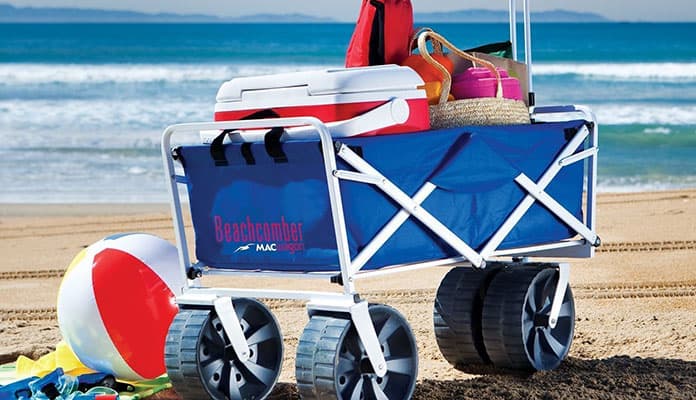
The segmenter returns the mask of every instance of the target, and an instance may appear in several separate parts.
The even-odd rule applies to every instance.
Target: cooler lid
[[[217,96],[217,102],[229,102],[242,101],[243,93],[248,91],[303,87],[307,87],[307,96],[316,96],[354,93],[413,90],[422,85],[423,81],[415,71],[408,67],[393,65],[381,65],[367,67],[330,69],[315,71],[309,71],[259,76],[235,78],[224,83],[219,90]]]

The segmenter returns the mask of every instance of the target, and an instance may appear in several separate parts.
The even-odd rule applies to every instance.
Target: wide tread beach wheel
[[[381,378],[375,374],[352,321],[346,317],[318,315],[312,316],[300,338],[297,351],[296,364],[296,376],[300,397],[305,400],[316,399],[366,400],[373,399],[407,400],[411,398],[416,384],[418,360],[415,338],[405,318],[393,308],[382,305],[370,305],[369,312],[386,360],[388,373]]]
[[[486,352],[482,332],[482,313],[485,294],[491,281],[500,268],[496,266],[481,270],[468,267],[460,267],[454,268],[447,273],[441,282],[436,295],[433,314],[434,330],[438,346],[445,359],[457,369],[467,372],[467,366],[489,364],[490,360]]]
[[[558,270],[551,268],[542,269],[531,267],[520,267],[502,271],[495,276],[491,283],[484,301],[483,318],[483,336],[487,352],[495,367],[525,370],[553,370],[566,358],[572,342],[574,332],[575,314],[573,295],[569,285],[566,290],[557,324],[553,329],[548,326],[550,311],[558,279]]]
[[[250,349],[250,358],[245,363],[239,360],[214,310],[180,310],[170,327],[166,342],[165,357],[167,372],[174,388],[184,400],[212,399],[217,400],[263,400],[272,390],[280,374],[283,357],[283,342],[278,323],[270,311],[258,301],[246,298],[233,299],[233,305]]]

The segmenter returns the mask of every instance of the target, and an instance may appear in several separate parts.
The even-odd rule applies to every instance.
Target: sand
[[[414,399],[451,399],[474,398],[501,399],[583,399],[696,398],[696,225],[696,190],[622,194],[600,194],[598,201],[598,230],[603,242],[594,259],[571,260],[571,280],[576,300],[576,333],[569,357],[556,371],[528,375],[520,374],[468,374],[452,369],[439,353],[432,329],[432,302],[437,285],[447,269],[437,268],[393,275],[388,278],[360,281],[359,290],[370,301],[387,303],[401,311],[408,319],[417,338],[420,358],[419,379]],[[107,235],[120,232],[149,232],[173,241],[174,235],[168,205],[25,205],[1,204],[0,214],[0,363],[12,361],[20,354],[37,357],[50,351],[60,338],[55,312],[55,301],[64,268],[81,249]],[[269,304],[280,322],[285,339],[285,361],[279,383],[271,399],[297,398],[294,382],[294,356],[296,344],[307,319],[303,303],[275,301]],[[287,287],[287,281],[250,279],[207,278],[205,284],[247,287]],[[292,288],[325,289],[326,283],[292,281]],[[159,397],[176,398],[174,393],[168,392]]]

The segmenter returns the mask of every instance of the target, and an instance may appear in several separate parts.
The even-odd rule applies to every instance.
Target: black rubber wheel
[[[497,265],[483,270],[475,269],[471,267],[460,267],[454,268],[447,273],[441,282],[436,295],[433,314],[434,330],[438,346],[445,359],[456,368],[465,372],[470,372],[467,367],[474,365],[491,364],[485,348],[482,331],[482,314],[484,298],[491,280],[500,269]]]
[[[261,303],[253,299],[239,298],[232,301],[250,349],[250,359],[242,363],[237,357],[215,311],[209,310],[180,310],[170,327],[166,340],[165,355],[166,368],[173,387],[184,400],[210,399],[219,400],[262,400],[270,393],[280,374],[283,358],[283,342],[278,323],[270,311]]]
[[[483,336],[487,352],[495,367],[525,370],[551,370],[557,368],[566,357],[571,346],[574,332],[575,314],[573,295],[569,285],[566,291],[556,327],[552,329],[548,327],[548,319],[558,278],[558,271],[551,268],[543,269],[528,267],[520,267],[502,271],[495,276],[491,283],[484,301],[483,318]]]
[[[296,366],[296,376],[300,397],[305,400],[314,399],[382,399],[401,400],[410,399],[415,388],[418,365],[418,358],[415,338],[405,318],[393,308],[382,305],[370,305],[369,311],[387,362],[388,373],[381,378],[375,374],[351,320],[346,317],[316,315],[312,316],[301,336],[297,349]]]

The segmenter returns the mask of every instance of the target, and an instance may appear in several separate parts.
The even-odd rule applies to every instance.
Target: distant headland
[[[153,13],[130,11],[77,8],[19,7],[6,4],[0,4],[0,23],[336,23],[341,22],[335,19],[296,13],[290,14],[257,14],[234,17],[227,17],[199,14]],[[490,23],[505,22],[509,19],[507,11],[479,9],[462,10],[442,12],[420,13],[415,14],[416,23]],[[533,12],[533,22],[612,22],[599,14],[568,11],[563,10]]]

